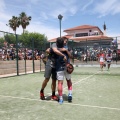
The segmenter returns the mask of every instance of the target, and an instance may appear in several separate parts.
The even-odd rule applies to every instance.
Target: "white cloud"
[[[60,31],[59,31],[57,15],[61,14],[63,15],[63,19],[61,20],[65,21],[70,16],[74,16],[75,18],[75,15],[80,9],[87,13],[85,14],[88,15],[88,12],[92,12],[93,11],[99,15],[100,15],[99,17],[105,16],[108,14],[114,15],[120,12],[120,5],[119,0],[103,0],[99,1],[99,3],[94,0],[83,0],[85,1],[79,0],[71,0],[67,1],[63,0],[52,0],[52,2],[49,0],[29,0],[29,3],[28,0],[22,1],[24,0],[15,0],[13,3],[13,0],[8,0],[10,1],[4,0],[0,0],[0,30],[4,31],[8,31],[9,29],[6,25],[7,24],[9,19],[14,15],[16,15],[15,16],[20,14],[20,12],[24,11],[27,15],[32,16],[32,20],[27,28],[28,31],[31,32],[37,32],[48,35],[48,39],[51,39],[59,36]],[[23,30],[21,29],[23,28],[18,28],[17,31],[18,34],[21,34]],[[66,34],[62,32],[62,36]],[[14,32],[11,29],[10,30],[10,32]],[[82,13],[77,13],[79,14],[83,13],[81,12]]]
[[[48,40],[55,38],[60,36],[60,30],[57,28],[57,29],[53,27],[46,26],[39,24],[40,25],[36,24],[32,24],[25,29],[28,30],[30,32],[35,32],[39,33],[44,34],[48,37]],[[17,31],[18,34],[21,34],[23,30],[21,29],[23,28],[19,28]],[[62,32],[64,30],[61,30],[62,33],[61,34],[61,35],[65,35],[66,34]]]
[[[106,33],[107,36],[113,37],[120,36],[120,31],[118,31],[120,30],[116,31],[116,28],[112,27],[114,28],[107,28]]]
[[[88,7],[92,4],[94,0],[90,0],[88,3],[83,6],[81,10],[84,11],[88,8],[86,7]]]
[[[101,14],[100,15],[99,17],[105,16],[109,14],[113,15],[119,13],[120,13],[120,6],[119,8],[120,4],[119,0],[104,0],[104,2],[102,1],[96,4],[95,9],[94,7],[94,12],[97,13]]]
[[[120,36],[120,32],[116,33],[117,32],[113,33],[115,32],[109,32],[108,31],[107,36],[111,37],[115,37]]]
[[[45,20],[49,19],[48,18],[47,14],[44,12],[40,12],[41,18]]]
[[[59,28],[57,28],[46,26],[41,23],[39,23],[33,24],[35,23],[31,24],[31,25],[26,27],[26,30],[30,32],[36,32],[41,34],[45,34],[48,38],[48,40],[55,38],[60,36],[60,32]],[[0,30],[12,33],[14,33],[14,31],[10,28],[8,27],[10,26],[6,26],[6,24],[2,22],[0,22],[0,26],[3,26],[1,27],[0,28]],[[21,27],[17,28],[16,32],[17,34],[21,34],[23,31],[22,27],[20,26]],[[63,32],[62,31],[64,30],[61,30],[61,34],[62,36],[66,34]]]
[[[52,0],[52,2],[51,4],[49,0],[42,1],[44,0],[30,0],[29,3],[29,5],[27,1],[23,1],[17,0],[14,2],[10,2],[12,1],[7,2],[7,0],[5,0],[6,2],[5,4],[3,0],[1,0],[0,5],[0,13],[1,11],[0,20],[0,30],[5,31],[9,31],[9,28],[9,27],[5,25],[7,24],[9,19],[11,19],[11,18],[14,14],[15,16],[20,14],[20,10],[25,11],[28,15],[32,16],[32,20],[27,28],[28,31],[31,32],[38,32],[43,34],[47,34],[45,35],[48,36],[48,39],[53,39],[51,38],[58,37],[60,34],[60,32],[58,27],[55,27],[54,22],[55,18],[57,21],[57,16],[60,14],[64,15],[63,20],[67,18],[67,16],[69,16],[74,15],[77,11],[76,0],[69,0],[69,3],[68,1],[60,0],[62,1],[56,0]],[[21,27],[16,30],[17,34],[21,34],[23,30],[22,29]],[[62,32],[64,30],[61,30],[61,35],[62,35],[66,34]],[[10,33],[11,31],[13,33],[12,29],[10,29]],[[5,9],[7,6],[7,12]],[[10,8],[10,12],[9,10]],[[11,9],[12,8],[14,9]]]
[[[59,14],[61,14],[67,17],[67,16],[72,15],[74,15],[77,11],[77,9],[76,0],[69,0],[69,2],[64,0],[56,1],[57,0],[52,0],[52,1],[51,5],[49,0],[44,1],[46,2],[42,2],[40,6],[41,10],[41,11],[54,18],[57,18],[55,17]]]
[[[4,8],[5,8],[5,5],[4,0],[1,0],[0,3],[0,13],[2,13]]]
[[[29,1],[33,4],[36,4],[42,2],[39,0],[31,0]]]
[[[7,23],[9,19],[13,17],[9,15],[4,13],[4,12],[0,14],[0,17],[1,21],[7,21]]]
[[[57,37],[61,34],[58,33],[60,33],[58,28],[55,28],[53,25],[49,24],[50,25],[46,24],[45,20],[48,20],[48,15],[51,16],[53,16],[48,13],[51,13],[52,15],[52,12],[57,10],[57,6],[56,6],[58,2],[54,4],[53,8],[56,8],[54,9],[53,10],[51,6],[49,9],[49,4],[48,4],[49,2],[46,3],[45,1],[45,3],[46,9],[42,10],[44,11],[40,10],[41,11],[40,14],[36,15],[36,19],[35,17],[31,19],[33,20],[31,21],[30,25],[27,27],[26,31],[27,30],[30,32],[37,32],[43,34],[45,34],[48,38],[49,39],[53,39],[51,38]],[[16,14],[16,13],[17,11],[17,9],[10,14],[8,14],[9,10],[9,9],[8,7],[8,11],[5,11],[5,8],[7,4],[5,5],[4,1],[1,1],[0,4],[0,30],[3,31],[14,33],[12,29],[11,29],[7,26],[5,25],[9,22],[8,21],[12,16],[12,15]],[[16,32],[17,34],[21,34],[23,31],[21,27],[19,27]],[[35,3],[40,1],[37,0],[32,2],[34,2],[34,5]],[[15,7],[15,9],[18,5],[14,6],[16,5],[12,5],[12,7]],[[10,3],[8,6],[9,7],[11,8],[11,5]],[[34,9],[33,12],[30,14],[34,14]],[[19,4],[23,4],[22,2]],[[20,7],[19,5],[18,9],[20,8]],[[23,6],[21,7],[23,8],[25,7]],[[62,36],[64,33],[62,32]],[[17,14],[18,16],[20,13]],[[56,16],[55,16],[56,18],[58,17]],[[45,10],[48,9],[47,11]],[[57,12],[56,14],[58,15]],[[64,30],[60,30],[62,31],[63,31]],[[31,7],[30,9],[32,9]],[[50,19],[52,19],[51,17]]]

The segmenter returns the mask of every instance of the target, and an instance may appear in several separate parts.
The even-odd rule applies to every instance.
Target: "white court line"
[[[63,104],[67,105],[76,106],[86,107],[91,108],[95,108],[102,109],[113,110],[120,111],[120,108],[104,107],[101,106],[97,106],[87,105],[81,104],[67,103],[64,102]],[[6,98],[17,99],[23,100],[36,101],[42,101],[47,103],[57,103],[58,104],[55,100],[54,102],[52,101],[48,101],[44,100],[44,101],[43,100],[35,99],[28,98],[20,97],[8,96],[0,95],[0,97]]]
[[[5,111],[1,111],[0,109],[0,113],[8,113]]]
[[[101,71],[94,73],[96,74],[89,75],[89,76],[78,81],[72,84],[72,86],[76,84],[80,83],[85,80],[95,75],[100,72]],[[65,89],[69,87],[64,87],[64,89]]]
[[[95,74],[89,75],[89,76],[77,81],[78,82],[72,83],[72,86],[76,84],[80,83],[89,78],[95,75],[101,71],[96,72]],[[68,88],[68,87],[67,86],[62,89],[64,90]],[[49,95],[51,95],[51,93],[46,93]]]

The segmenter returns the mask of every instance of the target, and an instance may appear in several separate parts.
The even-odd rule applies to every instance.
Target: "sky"
[[[107,36],[113,37],[120,36],[120,0],[0,0],[0,31],[4,31],[14,33],[12,29],[8,26],[7,27],[8,22],[12,17],[13,16],[19,16],[20,12],[25,12],[27,15],[32,17],[32,19],[29,26],[27,26],[26,30],[30,32],[36,32],[41,34],[45,34],[48,38],[48,40],[55,38],[60,36],[60,22],[58,18],[58,16],[60,13],[63,17],[61,21],[61,35],[67,35],[65,34],[67,33],[63,32],[66,28],[67,29],[82,25],[89,25],[98,26],[103,32],[103,25],[105,21],[105,23],[107,28],[106,33]],[[17,34],[21,34],[23,32],[22,27],[18,27],[16,32]]]

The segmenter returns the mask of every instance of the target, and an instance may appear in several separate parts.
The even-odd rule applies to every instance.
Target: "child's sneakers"
[[[63,104],[63,99],[59,99],[59,104]]]
[[[72,94],[68,94],[68,102],[72,102]]]

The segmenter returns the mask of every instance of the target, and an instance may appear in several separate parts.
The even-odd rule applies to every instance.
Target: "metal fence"
[[[9,33],[7,32],[1,31],[0,34],[0,75],[1,77],[6,76],[20,75],[23,74],[39,72],[43,71],[45,66],[40,56],[44,53],[46,49],[50,47],[50,43],[46,42],[42,43],[44,44],[37,45],[37,47],[35,47],[35,45],[36,39],[32,38],[29,39],[30,43],[29,45],[22,45],[20,41],[21,41],[21,36],[16,34]]]
[[[22,40],[21,35],[14,34],[2,31],[0,31],[0,77],[18,75],[31,73],[40,72],[44,70],[45,66],[40,56],[41,56],[41,54],[45,52],[46,49],[50,47],[51,44],[49,42],[45,42],[42,44],[36,46],[36,39],[34,38],[29,38],[30,45],[22,45],[20,41]],[[86,64],[98,64],[97,59],[98,61],[98,55],[101,49],[102,50],[103,50],[105,54],[109,49],[112,51],[113,57],[113,63],[118,64],[119,64],[120,58],[120,37],[114,37],[110,40],[105,40],[101,39],[96,41],[92,40],[88,41],[88,40],[80,42],[76,42],[71,40],[69,40],[68,45],[72,54],[73,54],[73,58],[72,60],[73,64],[77,65]],[[11,35],[11,38],[8,37],[8,35]]]
[[[109,51],[107,50],[111,50],[113,56],[113,60],[112,62],[116,64],[119,64],[120,58],[120,37],[112,37],[112,39],[102,39],[102,38],[98,40],[94,41],[96,40],[86,40],[78,42],[72,41],[71,39],[68,43],[69,48],[70,47],[74,57],[74,64],[98,64],[98,56],[101,50],[102,51],[106,54]]]

